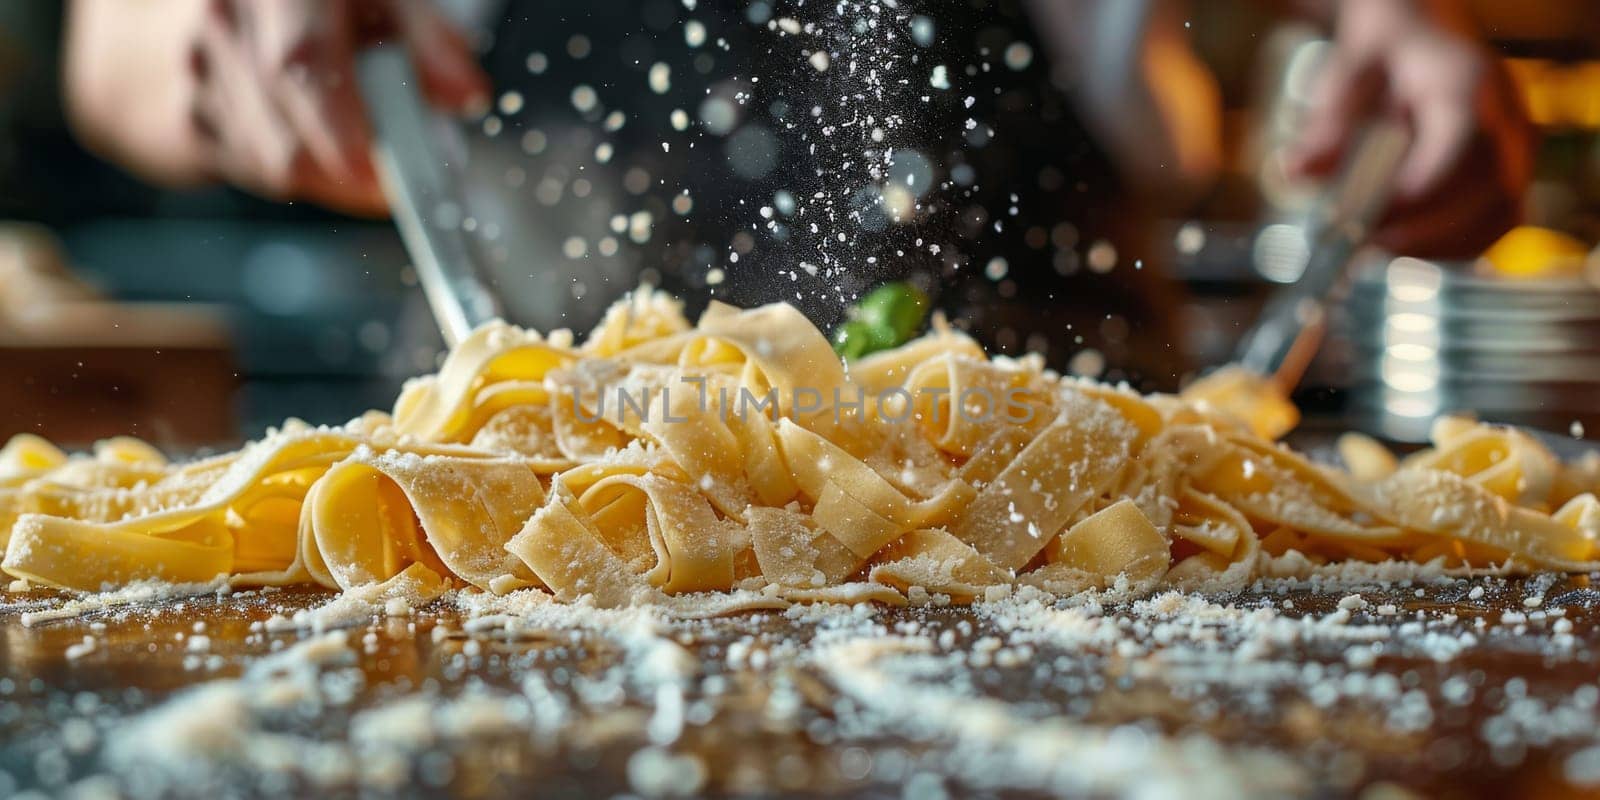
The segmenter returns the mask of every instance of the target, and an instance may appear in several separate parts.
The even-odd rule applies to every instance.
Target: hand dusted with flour
[[[786,304],[743,310],[716,304],[692,327],[666,296],[643,292],[616,306],[581,346],[564,330],[543,336],[499,323],[480,329],[450,355],[438,374],[408,384],[391,415],[373,412],[338,429],[291,423],[235,453],[173,466],[136,439],[110,440],[90,455],[68,457],[38,437],[17,436],[0,453],[0,525],[7,573],[34,583],[92,591],[140,580],[205,581],[222,574],[237,584],[308,584],[427,597],[459,584],[499,593],[525,589],[607,606],[665,602],[697,614],[811,601],[962,602],[1021,582],[1061,593],[1094,588],[1235,588],[1253,579],[1269,557],[1297,551],[1310,561],[1438,560],[1443,568],[1596,570],[1600,467],[1562,464],[1532,438],[1513,430],[1445,420],[1432,448],[1398,463],[1353,446],[1355,475],[1320,466],[1262,437],[1211,397],[1150,396],[1053,375],[1038,358],[989,359],[971,339],[940,324],[924,338],[844,366],[820,331]]]

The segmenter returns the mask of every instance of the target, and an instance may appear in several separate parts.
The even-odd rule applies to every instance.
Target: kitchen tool
[[[465,158],[466,146],[458,130],[426,106],[409,54],[398,44],[378,44],[357,54],[356,76],[375,135],[375,159],[390,209],[412,260],[425,295],[447,345],[459,344],[476,326],[501,316],[501,304],[462,224],[465,214],[456,171]]]
[[[1256,325],[1244,336],[1236,350],[1236,361],[1255,374],[1269,376],[1285,396],[1296,387],[1319,347],[1326,330],[1328,298],[1346,274],[1351,260],[1366,243],[1373,224],[1391,196],[1392,178],[1411,142],[1408,131],[1396,123],[1383,122],[1370,125],[1346,160],[1341,174],[1308,213],[1297,234],[1289,229],[1289,240],[1277,242],[1275,247],[1258,247],[1258,269],[1272,281],[1288,284],[1269,301]]]

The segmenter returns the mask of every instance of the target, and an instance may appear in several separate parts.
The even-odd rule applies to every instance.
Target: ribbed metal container
[[[1600,432],[1600,290],[1579,279],[1532,281],[1497,280],[1472,274],[1470,266],[1401,258],[1368,264],[1359,270],[1332,334],[1322,374],[1347,391],[1347,411],[1358,426],[1403,442],[1424,440],[1432,420],[1439,414],[1466,411],[1485,419],[1565,432],[1575,424]]]

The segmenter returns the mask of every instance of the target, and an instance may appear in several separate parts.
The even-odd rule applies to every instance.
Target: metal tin
[[[1485,420],[1519,424],[1563,433],[1580,425],[1600,432],[1600,290],[1580,279],[1525,281],[1498,280],[1471,273],[1470,265],[1436,263],[1407,258],[1370,261],[1359,272],[1336,320],[1320,373],[1328,384],[1347,390],[1347,411],[1356,425],[1401,441],[1423,441],[1434,418],[1443,413],[1470,412]]]

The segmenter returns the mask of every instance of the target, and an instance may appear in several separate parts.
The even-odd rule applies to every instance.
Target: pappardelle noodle
[[[646,289],[617,304],[580,345],[567,330],[541,334],[498,323],[483,327],[449,354],[438,374],[409,382],[393,408],[330,429],[292,421],[234,453],[177,464],[135,438],[108,439],[91,454],[68,456],[38,436],[18,435],[0,451],[0,530],[5,572],[32,584],[95,591],[140,580],[271,585],[315,583],[350,591],[430,594],[465,585],[499,593],[528,588],[608,607],[726,595],[725,609],[815,601],[964,602],[1021,583],[1060,593],[1112,587],[1138,593],[1160,586],[1218,590],[1243,586],[1275,559],[1437,562],[1442,569],[1597,569],[1600,469],[1593,460],[1565,465],[1525,432],[1450,418],[1436,425],[1433,447],[1399,461],[1369,439],[1342,442],[1347,471],[1313,462],[1272,441],[1295,421],[1292,406],[1260,399],[1236,373],[1221,372],[1180,395],[1151,395],[1055,375],[1037,357],[989,358],[971,338],[942,324],[906,345],[842,365],[825,336],[794,308],[780,304],[745,310],[715,303],[692,327],[675,301]]]

